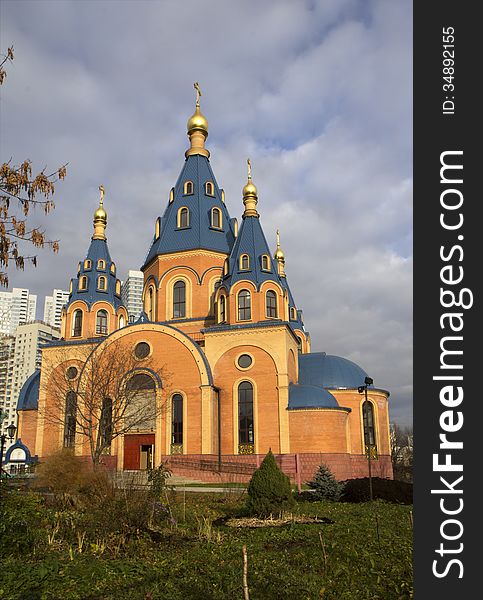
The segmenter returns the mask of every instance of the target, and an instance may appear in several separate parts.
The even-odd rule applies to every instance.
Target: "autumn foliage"
[[[66,165],[62,166],[50,174],[45,174],[45,169],[34,176],[31,161],[27,159],[19,165],[12,165],[10,160],[2,164],[0,168],[0,286],[8,286],[8,268],[12,262],[17,269],[23,270],[26,263],[37,264],[37,256],[29,251],[24,252],[24,246],[38,248],[49,247],[56,253],[60,247],[58,241],[47,239],[43,230],[30,224],[28,218],[31,207],[41,207],[46,215],[55,207],[53,197],[56,183],[64,178],[66,174]],[[10,47],[0,63],[0,86],[4,82],[7,74],[4,65],[14,59],[13,47]]]

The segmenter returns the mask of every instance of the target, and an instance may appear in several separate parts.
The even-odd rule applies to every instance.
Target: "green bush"
[[[309,487],[314,490],[313,495],[315,500],[328,499],[326,500],[338,501],[340,498],[344,488],[344,483],[336,480],[335,477],[328,466],[324,463],[319,466],[319,468],[313,480],[313,481],[308,482]]]
[[[292,492],[289,478],[280,470],[270,449],[259,468],[254,473],[248,485],[248,498],[246,507],[251,514],[264,517],[284,511],[293,508],[295,502]]]
[[[373,477],[372,479],[373,499],[381,499],[392,503],[411,504],[413,495],[413,486],[409,483],[388,479]],[[346,480],[341,500],[345,502],[351,502],[355,503],[362,502],[370,501],[369,484],[369,479],[366,478]]]

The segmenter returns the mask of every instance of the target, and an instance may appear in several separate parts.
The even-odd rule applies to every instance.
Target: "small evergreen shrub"
[[[413,488],[412,484],[395,480],[372,477],[373,499],[379,499],[394,503],[408,504],[412,504],[413,500]],[[358,479],[346,480],[341,500],[345,502],[353,502],[351,503],[365,502],[370,500],[369,485],[369,478],[362,478]]]
[[[248,493],[247,508],[249,513],[262,517],[266,517],[272,514],[278,514],[283,511],[292,509],[295,503],[291,488],[289,477],[284,474],[277,465],[274,455],[270,450],[259,467],[254,473],[248,485]]]
[[[334,501],[338,501],[342,494],[344,487],[344,482],[340,482],[335,479],[335,477],[328,466],[324,463],[320,465],[318,470],[314,477],[313,481],[308,482],[309,487],[315,491],[312,494],[314,500],[320,500],[324,499]]]

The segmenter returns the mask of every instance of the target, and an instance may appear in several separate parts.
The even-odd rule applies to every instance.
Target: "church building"
[[[143,312],[137,322],[130,322],[122,301],[118,267],[110,256],[106,235],[107,219],[102,185],[99,206],[94,215],[92,240],[71,281],[69,299],[62,312],[61,339],[48,343],[43,350],[42,368],[27,380],[18,399],[18,446],[40,461],[63,447],[71,447],[78,456],[91,457],[96,443],[103,463],[118,471],[144,469],[167,460],[174,473],[197,464],[258,464],[270,448],[282,465],[294,464],[305,481],[311,477],[322,462],[328,464],[338,479],[367,476],[369,461],[373,476],[392,477],[389,440],[388,391],[376,388],[364,370],[350,360],[322,352],[313,352],[301,309],[288,283],[289,270],[277,231],[277,248],[268,248],[259,211],[259,195],[248,160],[248,178],[242,190],[243,212],[240,223],[228,213],[224,192],[215,178],[207,148],[208,124],[200,109],[200,93],[197,87],[196,108],[187,125],[189,144],[178,180],[167,194],[167,202],[160,217],[153,216],[153,234],[144,265]],[[90,390],[96,369],[99,377],[111,377],[111,388]],[[122,383],[114,383],[116,369],[123,368]],[[118,403],[116,394],[127,398],[131,389],[130,402]],[[103,393],[102,402],[92,400]]]

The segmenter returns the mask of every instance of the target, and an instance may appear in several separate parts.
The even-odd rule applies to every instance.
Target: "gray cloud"
[[[62,241],[59,255],[40,252],[38,269],[10,274],[11,286],[26,286],[39,294],[39,306],[53,287],[66,288],[88,246],[100,182],[106,186],[109,248],[122,276],[143,262],[151,240],[156,217],[164,211],[170,189],[182,168],[187,141],[185,125],[194,105],[193,81],[200,81],[203,91],[202,108],[210,123],[209,147],[218,184],[225,189],[230,213],[241,218],[241,190],[246,180],[246,157],[250,155],[260,196],[259,207],[267,238],[274,246],[276,228],[280,228],[290,284],[312,336],[313,349],[344,356],[359,363],[374,378],[377,385],[391,391],[391,418],[408,425],[412,417],[412,29],[412,9],[410,1],[359,0],[289,1],[170,1],[78,2],[66,1],[2,2],[1,48],[14,44],[16,55],[1,93],[1,158],[18,162],[29,156],[37,169],[69,162],[67,179],[56,188],[57,208],[49,217],[36,216],[52,236]]]

